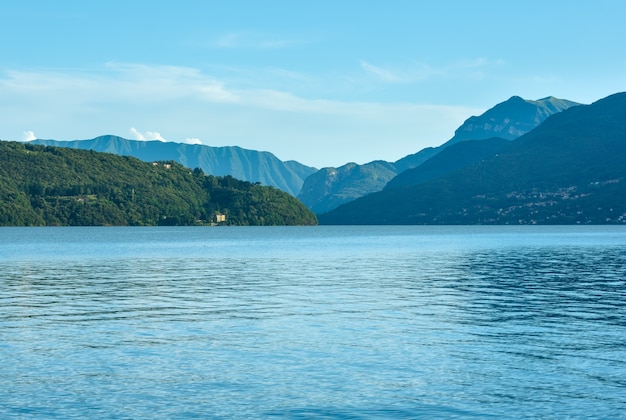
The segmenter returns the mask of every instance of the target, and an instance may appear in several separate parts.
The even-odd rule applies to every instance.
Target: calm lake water
[[[320,227],[248,228],[0,228],[0,418],[294,418],[359,419],[382,418],[626,418],[626,230],[622,227]]]

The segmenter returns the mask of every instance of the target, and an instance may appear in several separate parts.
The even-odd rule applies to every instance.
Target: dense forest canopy
[[[215,224],[238,225],[313,225],[317,223],[316,216],[294,197],[278,189],[235,179],[229,176],[219,177],[206,175],[201,169],[188,169],[174,162],[160,162],[146,163],[134,158],[98,152],[0,141],[0,225],[9,226],[86,225],[194,225]]]

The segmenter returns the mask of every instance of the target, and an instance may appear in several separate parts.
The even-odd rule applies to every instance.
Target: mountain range
[[[514,95],[508,100],[498,104],[481,115],[468,118],[456,131],[452,138],[440,146],[427,148],[394,162],[376,161],[361,165],[350,163],[337,168],[323,168],[310,176],[305,180],[298,198],[306,205],[318,214],[327,212],[343,204],[368,194],[382,190],[395,177],[405,171],[419,166],[451,145],[468,140],[478,140],[498,137],[507,140],[513,140],[541,124],[547,117],[579,104],[572,101],[550,97],[537,100],[526,100]]]
[[[125,156],[131,156],[147,162],[173,160],[189,168],[199,168],[208,174],[216,176],[230,175],[237,179],[276,187],[295,196],[300,192],[304,179],[318,170],[299,163],[295,161],[280,161],[273,153],[245,149],[238,147],[215,147],[171,142],[130,140],[111,135],[105,135],[89,140],[59,141],[38,139],[31,142],[33,144],[99,151]]]
[[[230,176],[218,177],[204,174],[200,168],[190,169],[172,161],[147,163],[131,157],[99,152],[13,142],[0,141],[0,226],[131,225],[317,225],[316,216],[293,196],[276,188],[238,180]]]
[[[400,175],[383,190],[363,197],[318,216],[320,224],[587,224],[626,223],[626,93],[618,93],[588,105],[574,106],[550,116],[532,130],[513,141],[501,138],[456,141],[421,165]],[[515,132],[505,129],[509,133],[514,136]]]
[[[480,116],[470,117],[455,133],[454,137],[439,147],[430,147],[393,162],[375,161],[362,165],[349,163],[338,168],[329,167],[318,170],[295,161],[280,161],[273,153],[244,149],[236,146],[224,147],[215,147],[172,142],[131,140],[111,135],[100,136],[94,139],[65,141],[37,139],[30,143],[35,144],[97,151],[135,157],[146,162],[172,160],[190,168],[201,168],[205,173],[217,176],[229,175],[238,179],[276,187],[295,196],[316,213],[326,212],[355,199],[383,189],[396,176],[409,169],[417,167],[452,144],[470,139],[481,139],[496,136],[511,140],[537,126],[548,116],[578,104],[573,102],[552,97],[531,101],[515,96],[492,108]]]

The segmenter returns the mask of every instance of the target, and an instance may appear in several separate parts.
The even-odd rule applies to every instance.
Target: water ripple
[[[237,230],[234,239],[205,237],[205,231],[186,231],[168,247],[141,230],[144,244],[132,253],[131,238],[124,239],[126,253],[106,252],[93,259],[100,241],[114,244],[121,231],[99,232],[96,242],[82,240],[80,250],[59,258],[27,258],[14,253],[0,261],[0,416],[18,418],[76,417],[123,418],[147,417],[156,418],[362,418],[571,417],[623,418],[626,411],[626,237],[611,233],[605,244],[601,235],[548,233],[541,236],[494,232],[454,235],[450,231],[407,234],[393,229],[364,234],[288,234],[283,231]],[[227,245],[228,253],[216,252],[214,240]]]

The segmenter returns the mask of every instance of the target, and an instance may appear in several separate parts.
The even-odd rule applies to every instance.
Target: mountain
[[[361,165],[352,163],[336,168],[324,168],[305,179],[298,198],[317,214],[327,212],[343,204],[370,193],[382,190],[395,176],[405,171],[419,166],[451,145],[468,140],[481,140],[496,137],[512,140],[538,126],[549,116],[579,104],[571,101],[549,97],[537,100],[524,100],[516,95],[506,101],[498,104],[481,115],[468,118],[455,132],[455,136],[441,146],[427,148],[393,162],[376,161]]]
[[[324,168],[309,176],[304,183],[298,198],[313,211],[318,214],[327,212],[345,203],[368,194],[373,191],[380,191],[391,180],[396,176],[396,170],[393,164],[385,161],[376,161],[363,165],[359,165],[355,163],[349,163],[338,168]]]
[[[237,180],[231,176],[219,177],[204,174],[200,168],[192,170],[172,161],[147,163],[134,158],[107,153],[13,142],[0,141],[0,226],[59,225],[191,225],[216,223],[230,225],[312,225],[317,223],[315,215],[293,196],[276,188]]]
[[[496,138],[477,140],[468,140],[453,144],[445,148],[431,158],[415,168],[409,169],[401,173],[394,178],[386,185],[384,189],[394,189],[422,183],[444,176],[470,166],[492,156],[501,151],[506,149],[511,141],[496,137]]]
[[[526,100],[518,96],[514,96],[507,100],[497,105],[487,111],[480,116],[473,116],[469,118],[456,130],[453,138],[445,144],[450,145],[466,140],[475,140],[499,137],[508,140],[513,140],[530,131],[542,123],[549,116],[580,104],[571,101],[550,97],[537,100]]]
[[[493,154],[457,171],[402,188],[391,188],[361,198],[318,217],[322,224],[543,224],[626,223],[626,93],[618,93],[588,105],[576,106],[551,116],[535,129],[512,142],[502,143]]]
[[[282,162],[272,153],[249,150],[238,147],[214,147],[170,142],[152,141],[136,141],[110,135],[106,135],[89,140],[60,141],[52,140],[35,140],[30,143],[44,145],[97,151],[135,157],[146,162],[172,160],[177,162],[188,168],[200,168],[206,173],[217,176],[231,175],[235,178],[251,182],[259,182],[264,185],[273,186],[296,196],[301,189],[304,179],[318,170],[293,161]]]

